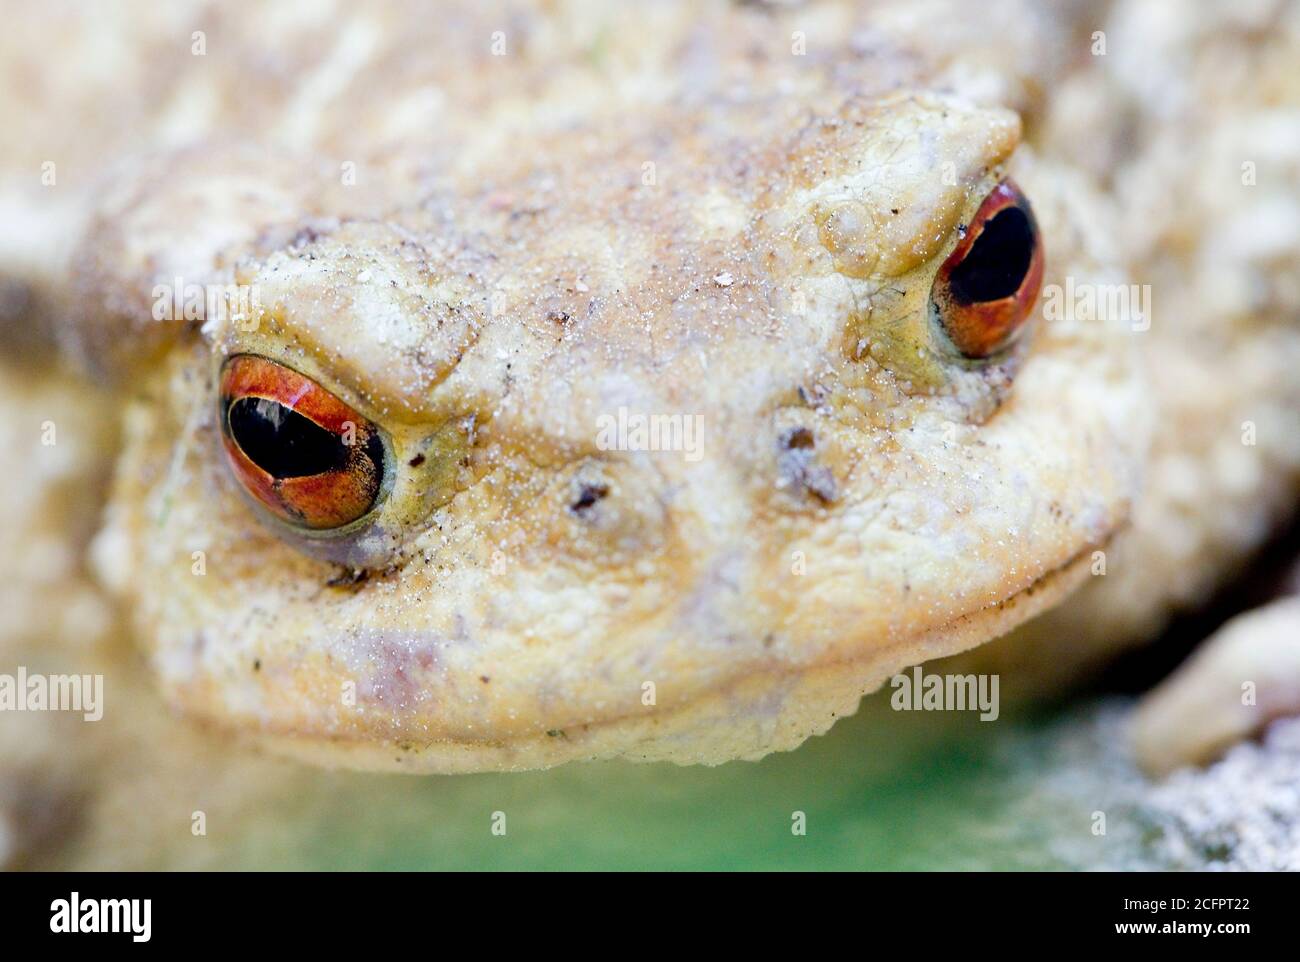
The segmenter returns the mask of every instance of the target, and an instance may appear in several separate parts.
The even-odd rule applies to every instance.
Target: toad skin
[[[1061,132],[1045,92],[1066,81],[1090,26],[1010,3],[977,25],[905,4],[758,9],[728,6],[508,11],[473,4],[422,24],[385,5],[360,5],[321,25],[304,9],[280,7],[276,25],[195,9],[209,43],[200,57],[123,16],[134,59],[175,68],[122,86],[129,129],[152,150],[129,149],[83,89],[50,92],[62,132],[79,115],[91,129],[66,149],[65,180],[95,167],[87,142],[122,160],[100,187],[60,194],[75,243],[68,288],[46,264],[23,275],[68,355],[124,389],[116,477],[93,556],[101,580],[123,599],[167,700],[183,713],[318,763],[423,772],[529,768],[606,756],[713,763],[797,747],[902,668],[992,640],[1065,598],[1135,515],[1162,422],[1149,404],[1142,341],[1114,325],[1034,323],[1009,348],[981,361],[961,356],[931,319],[933,279],[988,193],[1010,176],[1032,201],[1046,253],[1045,284],[1112,283],[1159,263],[1124,231],[1126,211]],[[240,487],[221,452],[217,386],[226,360],[243,354],[266,358],[308,378],[380,428],[390,444],[386,493],[362,526],[325,538],[273,520]],[[702,456],[599,448],[598,419],[620,411],[702,418]],[[180,283],[257,290],[253,321],[155,319],[156,290]],[[1296,484],[1284,450],[1269,471],[1268,518],[1280,516]],[[48,116],[8,150],[40,153]],[[300,32],[268,59],[264,37],[290,25]],[[1251,380],[1245,397],[1285,398],[1276,381]]]

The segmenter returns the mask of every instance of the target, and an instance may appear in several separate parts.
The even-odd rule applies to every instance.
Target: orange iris
[[[294,525],[316,530],[335,529],[365,516],[376,503],[383,479],[384,446],[378,427],[314,381],[285,366],[257,355],[236,355],[226,362],[220,376],[220,418],[223,446],[233,472],[248,493],[275,516]]]
[[[1023,326],[1037,298],[1042,283],[1044,256],[1037,226],[1029,201],[1011,180],[1003,180],[986,196],[963,236],[939,270],[931,289],[931,299],[940,321],[956,349],[970,359],[986,358],[1010,345]]]

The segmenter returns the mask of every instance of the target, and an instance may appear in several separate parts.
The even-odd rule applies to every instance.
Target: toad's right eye
[[[237,355],[226,362],[221,374],[219,410],[223,444],[232,471],[247,493],[271,514],[296,527],[322,531],[343,527],[367,515],[378,502],[384,474],[385,446],[379,427],[309,378],[272,360],[254,355]]]
[[[984,200],[961,239],[940,269],[931,288],[931,305],[953,346],[965,357],[974,359],[987,358],[1010,345],[1022,330],[1037,299],[1042,280],[1044,255],[1040,236],[1029,202],[1013,182],[1007,179],[996,186]]]

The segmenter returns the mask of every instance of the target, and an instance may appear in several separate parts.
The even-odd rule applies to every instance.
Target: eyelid
[[[230,357],[223,366],[221,387],[222,394],[234,397],[256,396],[273,400],[312,419],[328,430],[339,433],[349,421],[355,425],[358,419],[369,421],[349,405],[311,379],[278,362],[254,354],[243,354]]]

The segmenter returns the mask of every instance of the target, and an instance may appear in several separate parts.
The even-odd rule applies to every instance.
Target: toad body
[[[1095,15],[1000,4],[980,23],[929,4],[450,8],[424,19],[401,5],[353,5],[330,13],[280,4],[249,18],[195,4],[201,53],[140,12],[63,41],[85,57],[85,79],[43,94],[65,109],[24,114],[5,169],[66,155],[56,200],[9,190],[10,215],[42,224],[37,239],[4,252],[8,273],[23,280],[23,323],[45,325],[66,355],[114,387],[122,412],[113,483],[92,555],[98,578],[122,599],[167,701],[187,715],[321,764],[425,772],[528,768],[599,757],[714,763],[797,747],[902,668],[979,645],[1060,604],[1108,555],[1143,558],[1134,528],[1167,525],[1151,465],[1207,457],[1224,425],[1199,422],[1176,375],[1149,370],[1154,342],[1195,370],[1205,351],[1232,358],[1232,382],[1213,409],[1256,411],[1264,435],[1223,487],[1258,510],[1227,555],[1194,519],[1182,524],[1209,584],[1264,536],[1295,500],[1295,439],[1278,428],[1294,410],[1295,306],[1275,280],[1296,255],[1285,225],[1243,265],[1234,246],[1220,261],[1266,286],[1229,313],[1184,289],[1145,341],[1133,317],[1045,319],[1039,291],[1132,283],[1136,271],[1177,279],[1206,249],[1156,202],[1139,237],[1123,201],[1174,165],[1170,141],[1214,105],[1145,105],[1122,73],[1078,86]],[[1163,555],[1139,597],[1104,606],[1125,624],[1076,647],[1082,663],[1156,626],[1179,601]],[[1068,629],[1036,642],[1037,621],[989,655],[1058,664]],[[88,73],[101,46],[139,69],[118,80],[115,116]],[[1076,150],[1067,120],[1083,109],[1099,142]],[[1160,132],[1131,142],[1105,110]],[[1053,616],[1097,619],[1068,604]],[[1293,8],[1265,13],[1294,26]]]

